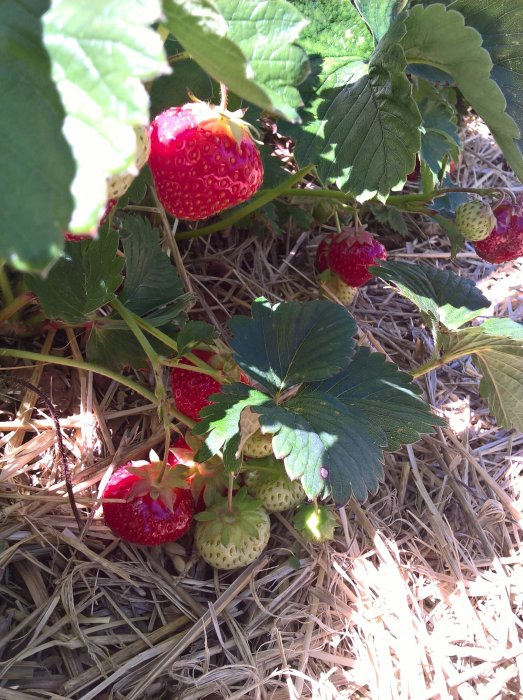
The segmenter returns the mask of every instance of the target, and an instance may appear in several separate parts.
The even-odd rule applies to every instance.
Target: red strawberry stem
[[[292,187],[313,171],[314,166],[310,165],[300,170],[283,183],[277,187],[267,190],[253,198],[250,203],[222,219],[216,223],[198,229],[176,232],[176,240],[182,240],[204,236],[224,229],[232,225],[249,214],[259,209],[270,202],[285,194],[287,190]],[[301,190],[294,190],[290,189],[290,193]]]

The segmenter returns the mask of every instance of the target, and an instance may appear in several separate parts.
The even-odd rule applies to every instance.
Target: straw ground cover
[[[386,459],[386,480],[377,494],[361,506],[352,501],[340,512],[335,542],[320,546],[309,545],[294,531],[286,514],[274,516],[270,546],[261,560],[239,573],[218,574],[202,563],[188,538],[160,548],[137,548],[115,539],[102,522],[98,497],[114,466],[162,444],[163,434],[153,407],[124,387],[86,372],[36,365],[19,374],[49,392],[59,414],[78,505],[86,516],[81,531],[71,513],[55,446],[52,418],[30,390],[2,387],[0,499],[0,697],[6,700],[104,698],[322,698],[520,698],[523,669],[523,562],[521,544],[523,436],[498,429],[478,393],[479,377],[467,359],[426,375],[421,382],[429,401],[447,418],[449,426]],[[317,295],[312,269],[320,228],[275,239],[232,230],[178,246],[165,225],[163,244],[175,260],[187,289],[199,297],[191,312],[222,327],[231,312],[247,310],[253,298],[263,294],[271,300],[309,300]],[[479,260],[468,248],[451,264],[447,239],[421,219],[409,219],[410,240],[389,253],[394,260],[429,260],[472,278],[493,302],[492,313],[522,321],[523,266],[518,262],[495,268]],[[361,329],[358,343],[384,353],[407,371],[429,354],[430,340],[413,306],[382,285],[375,283],[361,290],[352,310]],[[477,186],[512,185],[498,150],[474,123],[463,134],[466,148],[458,170],[459,184]],[[73,331],[57,332],[51,328],[36,350],[82,358]]]

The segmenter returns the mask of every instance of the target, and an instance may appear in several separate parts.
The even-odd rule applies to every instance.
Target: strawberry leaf
[[[378,353],[371,353],[367,348],[359,348],[348,367],[333,378],[305,387],[309,391],[327,392],[349,407],[356,408],[385,433],[387,441],[385,448],[389,451],[397,450],[402,444],[411,444],[417,441],[421,433],[432,433],[434,425],[446,424],[432,413],[429,406],[420,397],[421,390],[413,383],[410,375],[400,371],[396,365],[385,360],[384,356]]]
[[[48,4],[39,0],[31,3],[11,2],[0,2],[0,80],[2,95],[2,107],[0,111],[0,127],[4,136],[2,147],[2,167],[0,171],[0,190],[2,194],[2,205],[0,209],[0,260],[7,260],[18,269],[26,271],[42,271],[58,258],[63,248],[63,231],[67,229],[73,203],[68,191],[74,175],[74,163],[69,147],[62,133],[64,113],[57,90],[51,79],[49,58],[41,40],[42,29],[40,18]]]
[[[355,5],[369,27],[376,41],[379,41],[388,30],[391,24],[407,3],[407,0],[355,0]]]
[[[179,328],[185,321],[185,311],[191,300],[191,295],[183,294],[183,286],[176,270],[165,253],[161,249],[159,242],[160,235],[158,230],[153,228],[148,220],[142,218],[127,216],[124,221],[122,235],[126,275],[124,284],[119,296],[120,301],[130,310],[140,316],[151,325],[174,337]],[[110,317],[94,325],[89,338],[86,351],[90,361],[97,362],[114,369],[130,366],[138,369],[147,366],[147,358],[134,335],[115,312]],[[148,338],[157,351],[169,355],[173,351],[153,338]]]
[[[107,199],[106,178],[134,166],[136,139],[133,127],[149,123],[148,96],[142,82],[168,71],[160,35],[149,26],[161,16],[160,0],[131,0],[123,4],[96,0],[80,4],[74,0],[55,0],[44,16],[44,42],[51,58],[53,76],[66,112],[64,134],[71,147],[76,163],[76,173],[72,186],[75,208],[70,230],[80,232],[95,229]]]
[[[168,29],[197,63],[215,80],[226,84],[231,91],[263,109],[294,121],[298,120],[296,109],[301,103],[299,92],[294,86],[306,77],[308,69],[307,57],[303,50],[294,43],[306,21],[293,6],[282,0],[271,0],[253,4],[247,0],[164,0],[163,6]]]
[[[420,5],[413,7],[406,20],[407,33],[401,41],[407,60],[410,64],[427,63],[450,75],[465,98],[485,122],[500,146],[509,164],[519,178],[523,180],[523,157],[516,143],[520,136],[520,131],[511,114],[517,115],[521,123],[521,92],[511,103],[510,113],[500,85],[507,85],[506,78],[512,87],[522,80],[517,76],[521,53],[517,43],[523,25],[521,6],[517,3],[497,0],[493,3],[481,2],[485,7],[478,11],[478,2],[452,3],[448,10],[440,2],[424,7]],[[481,27],[488,25],[491,36],[491,45],[500,64],[496,73],[492,73],[493,63],[486,47],[482,46],[482,37],[478,31],[469,25],[467,17],[454,9],[467,9],[472,16],[476,16]],[[503,27],[508,27],[510,36],[503,37]],[[485,17],[484,10],[488,5],[491,13]],[[516,21],[516,27],[510,24],[511,20]],[[489,24],[489,18],[494,18],[493,24]]]
[[[507,319],[491,319],[478,327],[462,329],[443,338],[444,358],[449,360],[472,354],[474,363],[483,375],[480,385],[480,394],[487,398],[490,410],[495,417],[499,426],[523,431],[523,325]]]
[[[211,344],[217,335],[216,329],[209,324],[201,321],[188,321],[179,333],[176,339],[178,347],[178,355],[181,356],[192,347],[200,343]]]
[[[67,243],[62,257],[53,267],[45,279],[35,276],[26,276],[28,287],[36,294],[47,317],[51,319],[58,319],[70,324],[80,324],[92,320],[97,309],[115,299],[115,291],[121,283],[122,258],[117,256],[118,234],[109,230],[106,224],[100,232],[99,238],[88,241]]]
[[[201,420],[192,430],[195,435],[206,436],[204,444],[195,456],[195,461],[202,462],[207,460],[234,439],[238,436],[241,413],[245,408],[258,406],[270,402],[270,398],[258,390],[241,383],[236,383],[223,386],[222,391],[209,397],[211,404],[200,411]]]
[[[238,316],[230,320],[229,325],[234,335],[230,344],[235,354],[235,360],[248,374],[270,392],[275,393],[306,381],[320,380],[331,376],[344,367],[354,352],[354,335],[356,328],[353,318],[343,307],[326,301],[296,302],[283,303],[272,306],[267,301],[255,301],[252,307],[252,318]]]
[[[391,261],[380,263],[379,267],[370,268],[374,274],[393,284],[399,293],[407,298],[419,308],[435,331],[439,324],[450,330],[454,330],[477,317],[490,306],[490,302],[477,288],[471,280],[458,276],[451,271],[434,268],[427,265]]]

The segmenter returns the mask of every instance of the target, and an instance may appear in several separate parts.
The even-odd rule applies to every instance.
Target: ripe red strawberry
[[[196,372],[179,368],[173,368],[171,374],[171,380],[173,396],[177,409],[190,418],[197,421],[200,420],[200,413],[201,409],[209,404],[208,397],[214,393],[218,393],[221,389],[221,384],[211,376]],[[197,350],[193,353],[208,363],[213,356],[213,353],[209,351]],[[181,361],[185,364],[193,364],[185,358]]]
[[[194,501],[190,491],[179,470],[171,468],[164,469],[162,462],[157,461],[157,456],[151,452],[150,462],[131,462],[118,468],[111,477],[102,495],[102,499],[126,499],[121,503],[103,502],[104,519],[108,527],[118,536],[131,543],[145,545],[158,545],[178,539],[189,529],[194,515]]]
[[[229,112],[217,106],[201,102],[193,102],[182,106],[169,108],[156,117],[150,127],[151,150],[148,161],[152,172],[159,200],[167,211],[176,217],[191,220],[203,219],[249,199],[261,186],[263,178],[263,168],[259,152],[250,135],[247,124],[241,121],[242,111]]]
[[[523,205],[521,201],[517,206],[506,204],[497,207],[494,213],[496,220],[495,227],[485,239],[474,242],[474,248],[479,257],[491,263],[501,263],[511,261],[523,256]]]
[[[350,287],[356,288],[361,286],[373,277],[367,270],[371,265],[378,264],[380,260],[386,260],[387,252],[383,245],[376,241],[370,233],[364,230],[357,231],[352,227],[348,227],[338,234],[330,234],[319,244],[316,255],[316,267],[320,273],[328,270],[338,276],[339,280]]]

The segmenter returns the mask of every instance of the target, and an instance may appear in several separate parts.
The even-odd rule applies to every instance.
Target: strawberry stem
[[[232,513],[233,505],[233,493],[234,479],[234,475],[231,471],[228,476],[228,509],[229,513]]]
[[[217,222],[199,229],[178,232],[176,235],[176,240],[184,240],[192,238],[201,237],[224,229],[232,225],[249,214],[259,209],[270,202],[279,197],[313,171],[314,166],[310,165],[300,170],[279,186],[265,191],[252,199],[250,203]]]
[[[0,357],[8,357],[65,366],[96,373],[109,378],[127,387],[136,393],[141,395],[151,403],[156,404],[156,398],[153,392],[143,387],[133,380],[118,373],[101,366],[94,364],[53,355],[48,355],[27,351],[5,348],[0,348]]]
[[[10,319],[17,320],[18,312],[24,307],[32,303],[36,303],[33,294],[29,292],[24,293],[19,296],[8,301],[8,297],[4,289],[2,282],[2,276],[0,272],[0,284],[4,298],[5,303],[4,307],[0,311],[0,324]]]
[[[116,298],[111,303],[114,309],[118,312],[140,344],[152,365],[154,369],[158,368],[160,365],[160,358],[158,354],[151,345],[145,336],[141,329],[138,321],[139,317],[128,309]]]
[[[0,266],[0,289],[2,293],[3,297],[4,305],[6,307],[13,303],[14,299],[15,299],[8,276],[5,269],[5,263],[1,261]]]

